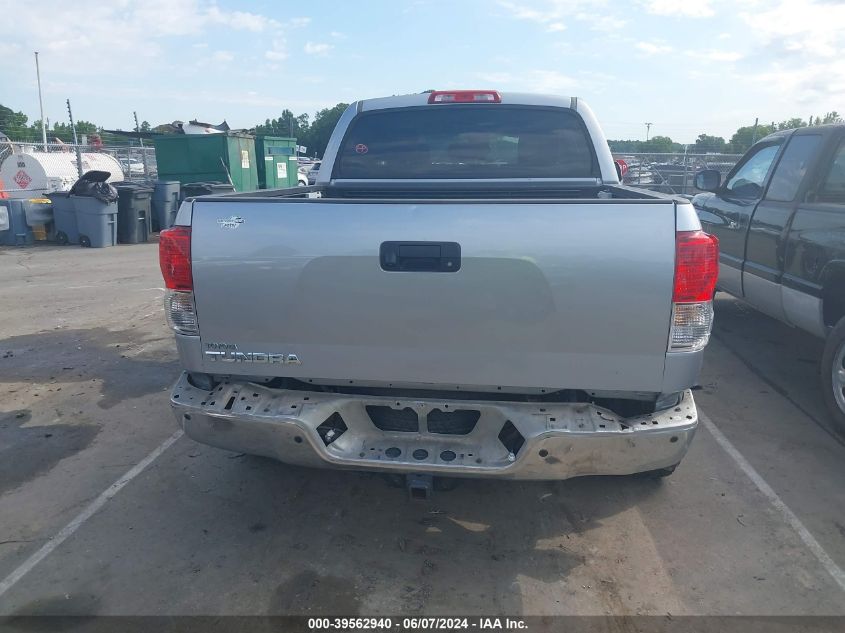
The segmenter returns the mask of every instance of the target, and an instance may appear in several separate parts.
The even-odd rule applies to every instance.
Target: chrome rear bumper
[[[622,475],[674,466],[683,458],[696,431],[697,413],[691,392],[685,391],[678,406],[650,415],[624,418],[590,404],[531,403],[472,400],[411,399],[274,389],[247,382],[223,383],[210,392],[192,386],[184,373],[173,388],[170,405],[186,434],[199,442],[239,452],[268,456],[284,462],[306,466],[456,476],[496,477],[510,479],[562,479],[584,475]],[[429,421],[455,411],[465,421],[469,412],[478,419],[468,433],[439,433],[431,432]],[[390,418],[393,412],[405,421],[416,419],[414,431],[383,430],[376,426],[367,408],[377,407]],[[449,430],[449,423],[441,424],[439,430]]]

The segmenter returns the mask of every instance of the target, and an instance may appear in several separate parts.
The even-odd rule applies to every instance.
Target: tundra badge
[[[243,217],[237,216],[232,216],[229,218],[223,218],[217,219],[217,222],[220,227],[224,229],[237,229],[244,221]]]
[[[241,363],[282,364],[293,365],[301,365],[301,361],[296,354],[260,352],[217,351],[205,350],[204,355],[207,360],[214,362],[220,361],[224,362]]]

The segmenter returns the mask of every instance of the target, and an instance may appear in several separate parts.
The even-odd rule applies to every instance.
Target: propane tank
[[[52,192],[69,190],[79,177],[77,170],[76,155],[74,151],[60,151],[52,152],[34,151],[30,152],[18,151],[5,158],[0,166],[0,181],[5,195],[12,199],[31,198],[35,195],[42,196]],[[108,182],[119,182],[124,180],[123,170],[117,159],[106,153],[85,152],[81,154],[83,172],[98,170],[109,172]]]

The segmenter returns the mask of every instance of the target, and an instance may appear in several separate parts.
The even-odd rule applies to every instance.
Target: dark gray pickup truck
[[[171,403],[184,432],[200,442],[304,465],[431,475],[556,479],[589,474],[670,473],[685,454],[698,423],[692,394],[710,331],[718,249],[688,202],[621,186],[607,143],[589,108],[578,99],[484,91],[450,91],[359,101],[343,114],[327,147],[316,186],[200,198],[183,203],[174,228],[161,233],[161,265],[168,290],[166,308],[185,371],[173,389]]]
[[[693,197],[693,202],[704,228],[720,239],[719,287],[775,318],[826,339],[820,373],[825,402],[840,429],[845,431],[845,125],[826,125],[778,132],[766,137],[752,147],[721,183],[718,171],[708,170],[696,175],[696,187],[710,191]]]

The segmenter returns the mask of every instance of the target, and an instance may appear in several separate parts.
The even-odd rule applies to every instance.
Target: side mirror
[[[721,183],[721,173],[717,170],[711,169],[707,169],[698,172],[695,174],[694,183],[695,187],[700,190],[713,192],[717,190]]]

